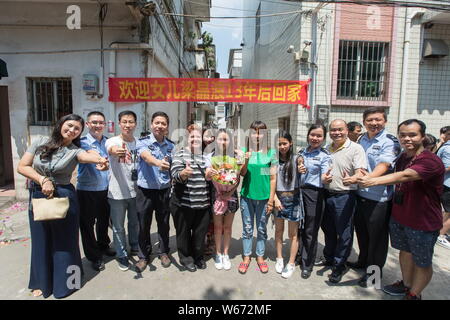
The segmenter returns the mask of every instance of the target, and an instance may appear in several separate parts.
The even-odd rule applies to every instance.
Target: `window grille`
[[[354,41],[340,40],[337,97],[339,99],[364,100],[369,101],[380,101],[385,100],[387,72],[387,67],[389,43],[383,42],[376,42]]]
[[[29,96],[31,116],[30,115],[31,125],[42,125],[46,126],[55,124],[58,119],[73,112],[71,78],[30,78],[28,81]]]

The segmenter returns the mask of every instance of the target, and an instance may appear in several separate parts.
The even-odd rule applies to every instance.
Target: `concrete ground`
[[[106,270],[96,273],[84,257],[82,252],[85,275],[81,289],[66,299],[94,300],[117,299],[161,299],[202,300],[206,299],[281,300],[313,299],[322,300],[362,299],[373,300],[397,300],[402,298],[386,295],[381,290],[360,288],[356,283],[361,274],[353,270],[347,272],[340,283],[333,285],[327,281],[330,269],[316,266],[312,275],[308,280],[301,279],[298,267],[290,279],[283,279],[274,269],[276,255],[274,239],[274,228],[270,221],[268,226],[267,257],[270,270],[268,274],[262,274],[258,269],[254,257],[246,275],[238,274],[237,267],[241,259],[242,245],[241,241],[242,225],[241,216],[238,211],[234,221],[230,257],[232,261],[232,269],[228,271],[215,269],[212,258],[207,261],[207,269],[191,273],[182,269],[178,262],[178,255],[176,251],[175,230],[171,224],[170,241],[171,253],[173,264],[167,269],[163,268],[157,258],[153,256],[149,267],[142,275],[130,270],[125,272],[120,271],[115,260],[110,258],[106,260]],[[0,289],[0,299],[35,300],[43,300],[42,296],[34,299],[28,289],[29,267],[31,244],[25,203],[20,203],[0,211],[0,272],[1,276]],[[423,293],[423,299],[450,299],[450,250],[436,246],[434,260],[434,273],[432,281]],[[400,278],[400,272],[397,251],[391,248],[384,272],[383,284],[391,283]],[[156,222],[151,229],[155,253],[157,244]],[[358,249],[355,239],[354,249],[349,260],[356,261]],[[323,234],[320,233],[319,256],[323,249]],[[287,262],[288,241],[283,254]]]

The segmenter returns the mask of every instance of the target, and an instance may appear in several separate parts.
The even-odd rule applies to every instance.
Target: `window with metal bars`
[[[28,92],[30,107],[30,125],[42,125],[46,126],[55,124],[58,119],[73,112],[71,78],[28,78]]]
[[[338,99],[360,100],[371,101],[385,101],[387,72],[387,67],[389,52],[389,43],[385,42],[376,42],[356,41],[340,40],[337,96]]]

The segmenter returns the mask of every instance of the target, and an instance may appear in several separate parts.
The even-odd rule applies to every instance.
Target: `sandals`
[[[34,289],[33,291],[32,289],[32,293],[33,297],[39,297],[43,295],[43,292],[42,291],[38,289]]]
[[[261,272],[265,274],[266,273],[268,273],[269,269],[267,264],[268,263],[264,261],[264,262],[261,263],[257,262],[259,268]]]
[[[249,267],[250,262],[249,260],[249,263],[246,263],[242,262],[239,264],[239,268],[238,269],[239,273],[244,274],[246,273]]]

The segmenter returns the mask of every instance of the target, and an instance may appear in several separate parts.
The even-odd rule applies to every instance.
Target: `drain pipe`
[[[146,43],[134,42],[136,43],[130,42],[132,43],[124,42],[114,42],[109,45],[111,49],[109,60],[109,70],[108,79],[113,78],[117,76],[117,51],[134,51],[134,50],[138,51],[142,50],[144,52],[151,52],[152,49],[150,45]],[[116,103],[114,102],[110,102],[109,114],[111,115],[114,120],[114,122],[118,120],[115,119]],[[116,125],[114,129],[114,134],[116,133],[117,127]]]
[[[403,55],[402,73],[400,95],[400,103],[398,117],[398,124],[405,120],[406,108],[406,94],[408,77],[408,73],[409,53],[412,24],[413,19],[418,16],[424,14],[424,10],[417,10],[413,11],[409,16],[408,14],[410,9],[406,8],[405,17],[404,34],[405,34],[404,38]]]

